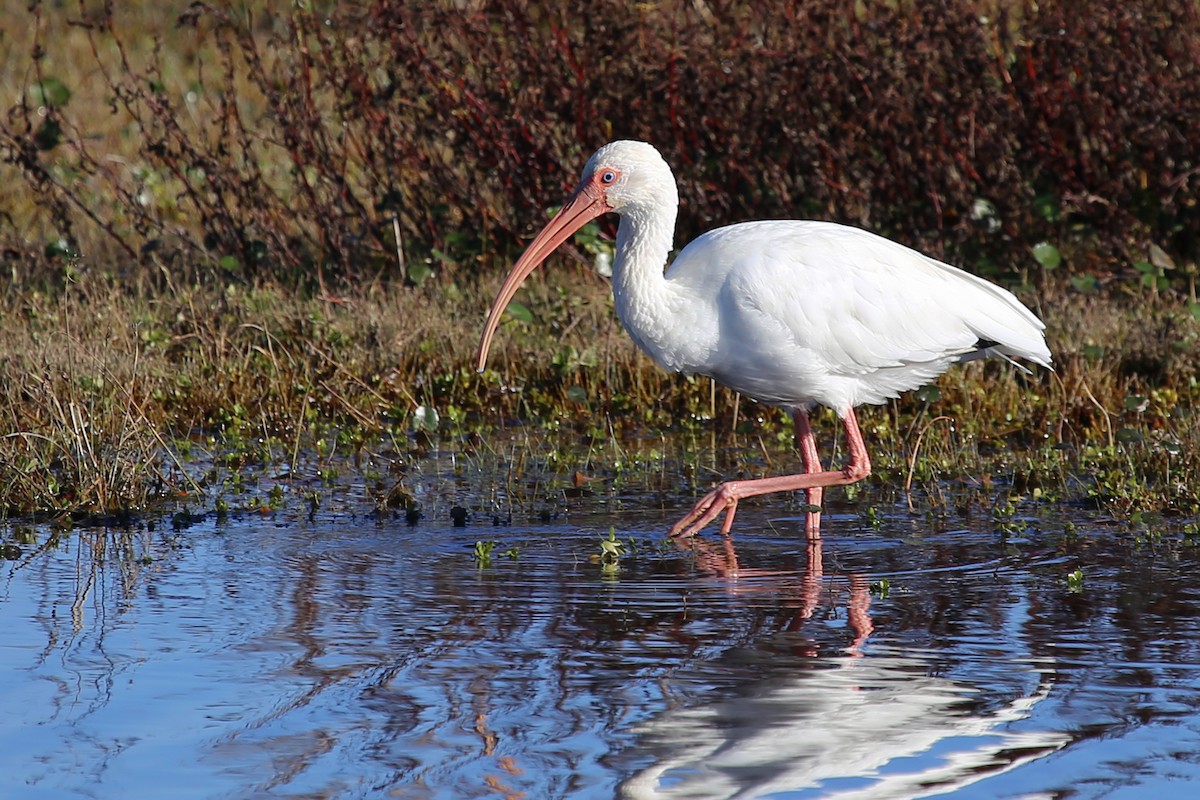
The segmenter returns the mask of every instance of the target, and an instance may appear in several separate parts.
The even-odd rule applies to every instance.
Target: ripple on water
[[[715,535],[680,549],[664,541],[662,513],[576,515],[570,523],[459,528],[346,519],[311,524],[244,519],[149,536],[122,558],[93,559],[83,537],[3,576],[4,627],[0,628],[0,769],[33,795],[105,797],[173,785],[181,796],[613,797],[682,796],[901,797],[934,790],[967,797],[1150,791],[1160,800],[1196,776],[1200,712],[1200,595],[1194,590],[1195,558],[1185,551],[1168,560],[1089,540],[1086,552],[1065,550],[1032,534],[1016,548],[986,528],[926,532],[910,517],[871,527],[837,514],[818,553],[799,536],[799,518],[769,519],[769,507],[746,507],[732,554]],[[633,553],[608,572],[590,559],[612,529]],[[1063,576],[1085,560],[1086,592],[1069,592]],[[471,557],[480,539],[498,541],[486,568]]]

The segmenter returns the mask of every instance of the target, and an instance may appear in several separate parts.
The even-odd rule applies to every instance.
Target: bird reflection
[[[781,594],[798,602],[797,612],[785,630],[794,632],[813,616],[820,604],[826,585],[823,561],[823,542],[820,538],[807,540],[807,560],[805,570],[797,577],[794,571],[741,567],[732,536],[726,535],[716,544],[693,537],[686,539],[672,538],[678,548],[693,553],[697,569],[704,573],[730,581],[732,590],[739,593],[770,593],[774,596]],[[855,637],[846,652],[857,654],[874,629],[870,614],[870,591],[868,578],[860,573],[848,574],[849,596],[847,604],[847,622]]]
[[[870,583],[864,574],[849,575],[846,619],[854,640],[843,652],[819,657],[815,645],[805,659],[755,663],[754,678],[715,698],[701,691],[699,704],[683,701],[640,726],[635,755],[653,761],[622,783],[618,796],[632,800],[655,798],[753,798],[784,791],[811,790],[823,797],[875,799],[922,796],[964,786],[1053,752],[1068,744],[1068,735],[1052,731],[1018,731],[1013,729],[1053,688],[1053,673],[1016,670],[1002,680],[1013,684],[997,697],[981,697],[976,687],[940,676],[926,654],[903,652],[885,642],[865,646],[875,628],[870,615]],[[806,566],[801,574],[741,566],[731,537],[716,543],[688,540],[680,546],[694,552],[698,570],[730,582],[730,591],[782,594],[797,605],[784,629],[793,632],[810,620],[839,576],[824,574],[821,540],[809,540]],[[674,675],[679,696],[689,697],[687,674]],[[694,682],[707,686],[703,664]]]

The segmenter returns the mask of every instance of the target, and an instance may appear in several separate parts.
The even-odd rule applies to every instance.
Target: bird
[[[589,221],[613,212],[619,217],[611,279],[616,314],[637,346],[666,371],[703,375],[757,401],[787,410],[794,419],[796,445],[805,471],[795,474],[724,482],[702,497],[670,530],[671,537],[692,537],[724,513],[721,534],[730,535],[739,501],[763,494],[807,490],[806,536],[819,539],[823,489],[858,482],[871,473],[870,459],[854,410],[862,404],[880,404],[931,382],[955,363],[989,356],[1003,358],[1028,372],[1018,358],[1053,369],[1043,322],[1007,289],[886,238],[857,227],[816,220],[765,220],[741,222],[711,230],[688,243],[669,264],[679,204],[678,188],[670,166],[653,144],[623,139],[602,146],[587,161],[574,192],[522,254],[501,285],[486,318],[477,353],[477,369],[482,372],[501,317],[524,280],[559,246]],[[808,414],[818,405],[834,410],[845,429],[848,457],[843,468],[823,469]]]

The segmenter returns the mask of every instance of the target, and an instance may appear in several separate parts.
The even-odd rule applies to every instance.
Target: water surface
[[[807,545],[794,502],[746,503],[729,544],[710,532],[693,547],[677,547],[663,535],[684,502],[654,488],[570,491],[564,479],[556,501],[489,516],[471,499],[492,491],[459,466],[424,487],[443,501],[413,526],[399,513],[370,514],[332,489],[319,509],[205,514],[149,529],[10,529],[24,552],[0,566],[0,784],[5,798],[105,798],[155,796],[166,788],[178,798],[583,798],[1194,797],[1200,789],[1200,600],[1196,550],[1181,538],[1127,530],[1074,511],[1045,508],[1001,527],[986,514],[932,521],[891,505],[864,515],[863,504],[833,503],[820,546]],[[611,534],[627,550],[614,569],[594,560]],[[471,510],[463,528],[444,510],[459,500]],[[473,554],[479,540],[497,541],[484,562]]]

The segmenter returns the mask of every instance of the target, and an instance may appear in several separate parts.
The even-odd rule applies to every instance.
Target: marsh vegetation
[[[1197,219],[1200,20],[1191,2],[1127,5],[1000,2],[863,6],[847,17],[830,2],[771,12],[737,4],[600,5],[586,14],[504,1],[488,4],[191,5],[170,14],[159,6],[11,3],[3,11],[31,34],[4,50],[5,113],[0,121],[0,237],[8,283],[0,303],[0,370],[7,386],[0,444],[2,504],[8,516],[143,515],[168,500],[210,510],[227,501],[212,464],[233,469],[394,453],[396,461],[418,461],[431,439],[475,453],[498,426],[534,424],[590,444],[563,477],[629,470],[626,442],[682,433],[730,448],[733,469],[757,475],[790,458],[788,419],[698,379],[660,374],[634,350],[614,321],[607,286],[592,267],[607,251],[608,222],[577,239],[576,258],[535,280],[504,326],[492,370],[478,376],[469,369],[479,319],[503,269],[595,142],[620,135],[654,139],[681,174],[681,242],[720,222],[764,216],[814,216],[865,225],[1009,285],[1048,322],[1056,372],[1022,377],[1004,364],[968,365],[921,392],[865,413],[879,469],[865,493],[910,490],[927,509],[964,508],[957,490],[979,491],[991,505],[1080,503],[1133,524],[1188,523],[1197,510]],[[688,492],[713,480],[685,451],[669,478]],[[384,502],[412,506],[404,472],[391,473]]]

